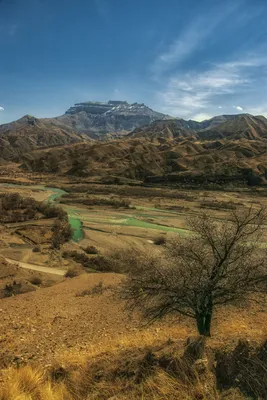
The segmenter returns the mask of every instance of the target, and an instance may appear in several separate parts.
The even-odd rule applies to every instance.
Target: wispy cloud
[[[0,105],[0,112],[3,111],[4,111],[4,107],[1,107]]]
[[[220,5],[216,4],[209,10],[192,17],[190,21],[173,42],[166,46],[151,65],[152,77],[160,88],[157,93],[158,97],[158,107],[162,111],[174,116],[180,116],[186,118],[199,118],[218,113],[218,109],[222,109],[226,113],[240,112],[244,110],[250,112],[256,99],[261,104],[266,103],[267,79],[267,65],[266,44],[261,49],[255,40],[245,41],[239,35],[251,20],[262,17],[264,8],[260,5],[253,8],[244,7],[245,0],[240,0],[233,2],[227,1]],[[217,38],[221,38],[217,49],[231,35],[241,43],[234,58],[223,44],[221,52],[215,49]],[[226,35],[225,27],[229,27]],[[249,48],[254,50],[249,52]]]
[[[190,24],[188,24],[185,30],[181,32],[178,38],[169,45],[166,48],[156,59],[152,66],[152,71],[155,79],[157,79],[164,73],[170,70],[175,66],[176,67],[189,57],[193,53],[197,50],[206,46],[208,37],[212,35],[217,26],[240,6],[240,1],[236,1],[236,2],[221,6],[217,6],[203,15],[198,16],[193,19]]]
[[[210,66],[204,71],[187,73],[180,72],[169,78],[166,88],[158,93],[163,103],[163,107],[164,111],[170,114],[188,117],[212,110],[216,113],[215,108],[222,108],[222,99],[230,107],[234,108],[238,111],[243,111],[244,107],[239,105],[235,106],[229,105],[230,99],[235,98],[242,100],[243,95],[259,89],[259,83],[256,78],[259,73],[261,77],[261,84],[267,85],[267,57],[262,57],[250,55],[240,59],[234,60],[230,62],[208,65]]]

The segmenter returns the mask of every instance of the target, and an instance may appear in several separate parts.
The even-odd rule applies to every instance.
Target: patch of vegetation
[[[94,257],[89,257],[84,253],[79,252],[74,250],[75,251],[67,251],[63,252],[63,257],[66,258],[70,258],[77,263],[81,264],[83,267],[89,270],[94,270],[100,272],[115,272],[114,269],[114,265],[113,260],[109,257],[98,255]]]
[[[158,236],[158,237],[154,239],[154,244],[157,245],[165,245],[166,243],[166,236]]]
[[[41,247],[38,245],[34,247],[33,247],[32,251],[35,252],[40,252],[41,251]]]
[[[66,278],[73,278],[79,276],[81,273],[82,272],[80,268],[76,267],[69,267],[66,272],[65,275]]]
[[[106,290],[110,289],[110,286],[105,286],[103,285],[103,281],[100,281],[98,284],[94,285],[91,289],[87,289],[76,295],[77,297],[81,297],[93,295],[99,295],[103,294]]]
[[[98,249],[94,246],[90,245],[92,246],[88,246],[83,250],[88,254],[94,255],[99,253]]]
[[[233,350],[226,352],[222,349],[214,353],[210,348],[207,352],[204,337],[187,338],[186,344],[182,353],[177,342],[170,340],[160,346],[129,348],[116,352],[106,352],[93,357],[84,362],[67,365],[57,364],[52,366],[46,372],[26,365],[20,368],[10,368],[4,371],[4,377],[0,390],[0,400],[8,400],[30,398],[35,400],[60,399],[79,400],[92,398],[97,400],[114,398],[134,400],[138,399],[157,400],[165,399],[194,400],[214,400],[225,399],[229,400],[262,399],[267,398],[267,388],[266,371],[267,367],[266,354],[266,342],[259,346],[253,346],[241,340]],[[214,358],[217,362],[214,369]]]
[[[260,248],[259,244],[262,238],[263,230],[267,217],[264,208],[256,209],[251,208],[240,213],[232,212],[229,221],[219,222],[210,218],[206,214],[188,219],[188,228],[196,234],[185,238],[173,236],[167,243],[162,257],[153,254],[136,252],[128,255],[129,270],[127,279],[122,287],[122,293],[128,301],[129,310],[139,309],[145,318],[152,322],[169,314],[177,313],[194,319],[200,335],[211,336],[211,324],[215,307],[221,307],[230,304],[236,305],[249,299],[253,294],[264,300],[263,289],[267,279],[267,273],[266,250]]]
[[[40,286],[42,283],[42,281],[40,277],[34,276],[36,277],[31,278],[30,281],[33,285]]]
[[[64,195],[60,200],[61,203],[66,203],[64,204],[73,203],[81,204],[89,206],[103,206],[108,207],[106,206],[117,208],[127,208],[125,209],[131,208],[131,201],[128,199],[105,198],[99,197],[82,197],[70,195]]]
[[[115,186],[97,185],[92,185],[81,184],[79,185],[72,185],[64,186],[63,189],[71,193],[87,193],[88,195],[97,194],[109,195],[112,194],[122,197],[131,198],[131,197],[158,198],[168,198],[180,200],[191,201],[195,201],[195,196],[185,191],[174,189],[159,188],[137,185],[139,186],[129,186],[125,185],[121,186],[113,185]]]
[[[8,297],[15,296],[21,294],[30,292],[35,290],[36,289],[27,282],[24,283],[22,282],[13,281],[12,283],[9,283],[5,285],[4,289],[0,290],[0,297]]]
[[[67,220],[67,214],[62,208],[51,205],[43,202],[39,202],[31,198],[27,197],[23,197],[16,193],[6,194],[0,194],[0,222],[6,223],[21,222],[28,221],[33,219],[37,220],[45,218],[56,218],[60,220]]]
[[[56,249],[60,249],[60,246],[71,239],[72,237],[72,229],[68,222],[68,220],[56,220],[52,228],[53,235],[52,238],[52,247]]]
[[[237,208],[237,206],[243,206],[243,203],[238,203],[230,201],[222,201],[210,200],[200,201],[200,206],[201,208],[205,208],[219,210],[236,210]]]

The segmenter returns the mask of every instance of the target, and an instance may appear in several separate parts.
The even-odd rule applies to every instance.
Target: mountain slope
[[[83,139],[69,128],[63,126],[57,125],[43,119],[38,119],[31,116],[27,115],[22,118],[14,122],[0,126],[0,156],[6,160],[10,160],[19,159],[24,154],[38,148],[55,146],[60,145],[70,144],[82,141]]]
[[[184,121],[187,125],[190,128],[198,131],[200,130],[204,130],[213,128],[226,122],[229,121],[233,120],[243,115],[249,115],[247,114],[236,114],[232,115],[222,115],[216,116],[210,119],[206,120],[200,122],[192,120]]]
[[[150,183],[171,183],[201,185],[207,183],[223,184],[230,182],[234,184],[247,184],[251,185],[267,183],[267,142],[263,140],[252,140],[232,141],[225,139],[209,141],[187,139],[172,139],[150,140],[142,138],[127,138],[118,140],[113,140],[106,142],[86,143],[37,151],[23,155],[23,168],[29,171],[38,172],[59,173],[94,180],[101,180],[128,179]]]
[[[262,116],[255,116],[242,114],[230,119],[223,123],[216,126],[210,125],[208,129],[198,132],[199,137],[203,139],[213,139],[227,138],[232,140],[245,139],[258,140],[262,138],[267,138],[267,119]]]
[[[26,170],[36,172],[61,173],[94,180],[119,179],[128,179],[150,183],[169,183],[201,185],[207,183],[223,184],[229,182],[236,184],[267,184],[267,120],[263,117],[244,114],[235,116],[220,116],[191,128],[192,122],[179,119],[171,119],[155,121],[145,126],[137,128],[123,137],[104,141],[90,141],[87,135],[74,133],[75,128],[70,128],[67,122],[71,119],[75,124],[81,124],[81,115],[85,118],[78,130],[81,132],[90,118],[104,118],[105,122],[117,113],[121,122],[128,122],[140,112],[142,116],[147,113],[146,118],[152,118],[146,107],[138,104],[132,107],[126,103],[117,105],[106,103],[86,103],[86,106],[79,105],[61,118],[39,120],[28,115],[17,122],[0,127],[0,157],[3,153],[6,159],[20,161]],[[87,111],[80,109],[85,106]],[[87,114],[88,108],[91,115]],[[224,123],[217,124],[220,120]]]
[[[196,139],[196,132],[192,129],[186,126],[185,121],[177,119],[171,119],[173,120],[160,121],[156,121],[152,123],[148,126],[138,128],[131,132],[128,136],[130,137],[151,139],[167,139],[171,140],[180,138],[182,139],[187,138]]]
[[[38,119],[32,116],[27,115],[16,121],[6,124],[0,126],[0,163],[2,164],[7,161],[20,160],[21,155],[30,152],[39,148],[47,148],[55,146],[60,146],[85,141],[92,139],[103,139],[106,134],[106,139],[127,134],[137,127],[148,125],[154,121],[159,119],[163,120],[171,117],[154,111],[143,104],[134,103],[129,105],[127,102],[115,101],[109,101],[108,103],[90,102],[77,104],[69,109],[64,115],[53,118],[44,118]]]
[[[108,103],[92,102],[79,103],[72,107],[62,116],[55,118],[56,122],[72,128],[78,133],[83,133],[95,137],[101,137],[106,134],[120,132],[127,133],[136,128],[150,124],[156,120],[164,120],[172,117],[157,112],[142,104],[137,103],[129,104],[127,102],[117,101],[109,101]]]

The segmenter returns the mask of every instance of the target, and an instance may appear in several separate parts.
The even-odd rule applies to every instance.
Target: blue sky
[[[267,115],[267,0],[133,0],[0,0],[0,123],[11,121],[29,113],[41,118],[60,115],[75,102],[94,100],[104,101],[114,99],[143,102],[156,110],[175,116],[200,120],[220,114],[230,114],[244,112]]]

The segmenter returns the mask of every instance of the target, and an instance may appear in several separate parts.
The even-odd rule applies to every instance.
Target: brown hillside
[[[82,141],[82,138],[69,128],[51,123],[51,121],[41,120],[28,115],[14,122],[0,126],[0,155],[6,160],[18,159],[23,154],[29,152],[38,148],[49,147],[68,144]]]
[[[198,133],[200,138],[205,139],[211,140],[227,138],[233,140],[245,139],[254,140],[259,140],[262,138],[267,138],[267,119],[262,116],[240,115],[235,118],[229,120],[221,124],[214,127],[212,126],[206,130]]]
[[[172,120],[162,121],[158,121],[154,122],[149,126],[147,126],[136,129],[128,135],[130,137],[143,138],[151,140],[156,139],[160,140],[163,139],[170,139],[170,140],[178,138],[189,138],[196,139],[196,135],[194,130],[189,128],[185,123],[185,121],[177,119],[176,120]]]
[[[29,171],[38,172],[51,172],[95,179],[114,176],[150,182],[164,182],[199,183],[208,182],[219,183],[232,182],[250,185],[264,183],[267,176],[266,167],[267,155],[266,150],[267,142],[263,140],[247,140],[243,139],[238,141],[220,140],[212,141],[188,140],[171,140],[167,139],[155,140],[139,139],[116,140],[91,144],[77,144],[70,146],[37,151],[26,154],[23,158],[23,168]]]

